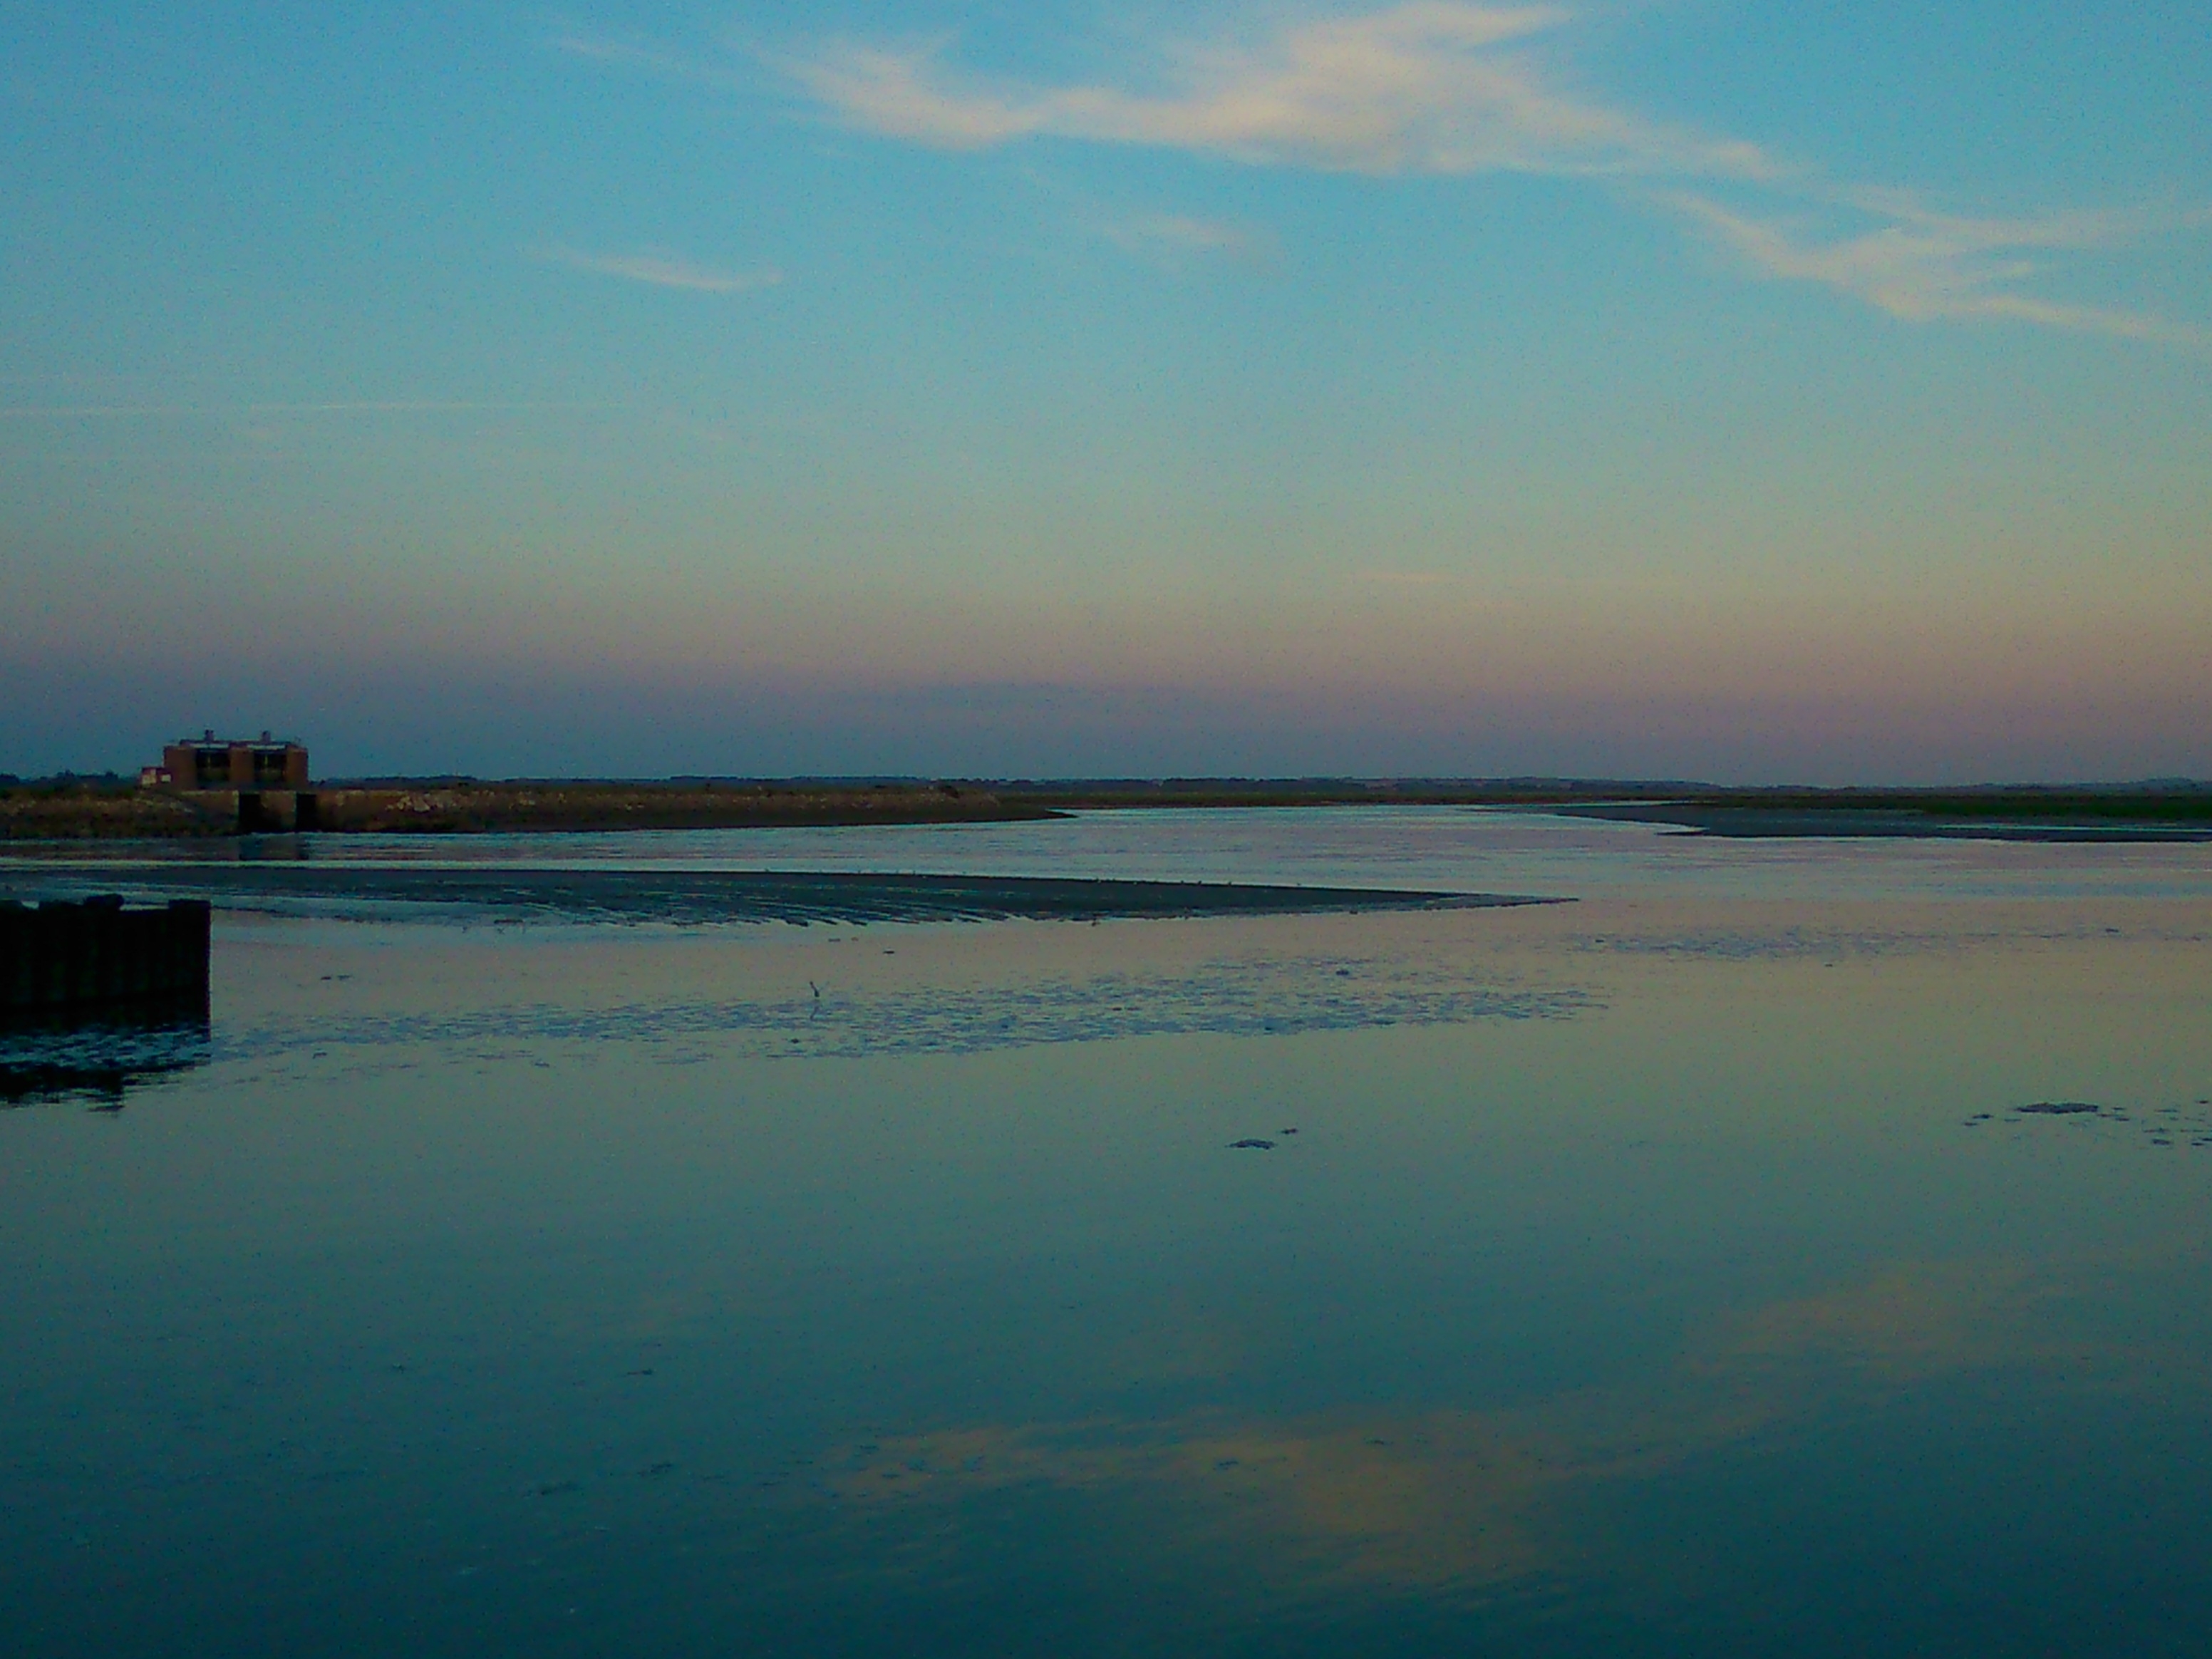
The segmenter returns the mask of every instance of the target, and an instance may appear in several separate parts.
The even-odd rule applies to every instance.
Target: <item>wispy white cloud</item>
[[[1695,194],[1674,192],[1663,199],[1710,231],[1765,276],[1826,285],[1903,320],[1995,319],[2200,347],[2212,343],[2212,331],[2135,312],[2045,301],[2019,291],[2018,285],[2040,275],[2045,263],[2031,255],[2112,247],[2139,240],[2160,222],[2143,212],[2070,211],[2014,219],[1965,217],[1931,211],[1899,191],[1854,192],[1850,204],[1877,219],[1871,228],[1821,236],[1804,213],[1774,218],[1738,211]]]
[[[634,70],[655,77],[702,84],[726,90],[738,88],[738,78],[710,64],[637,40],[570,32],[553,36],[548,43],[554,51],[594,63]]]
[[[1559,70],[1574,15],[1559,7],[1414,0],[1361,15],[1293,22],[1255,44],[1164,46],[1144,85],[1096,81],[1051,86],[965,74],[949,64],[947,42],[905,50],[848,41],[771,60],[848,127],[944,149],[980,149],[1043,137],[1178,149],[1245,162],[1376,175],[1444,175],[1506,171],[1610,179],[1615,188],[1657,200],[1720,240],[1762,276],[1818,283],[1905,320],[1989,319],[2201,347],[2209,331],[2130,310],[2059,302],[2031,291],[2048,269],[2202,217],[2088,210],[2005,219],[1944,214],[1908,191],[1839,184],[1752,143],[1674,126],[1565,89]],[[1161,216],[1149,233],[1132,222],[1115,240],[1169,244],[1183,222],[1196,249],[1206,222]]]
[[[659,287],[720,295],[742,294],[775,286],[785,280],[781,272],[770,267],[735,272],[700,265],[662,250],[645,250],[624,255],[596,254],[573,249],[555,248],[540,257],[580,270]]]
[[[1106,221],[1097,225],[1098,233],[1126,251],[1177,263],[1184,259],[1220,258],[1249,265],[1269,262],[1278,251],[1273,238],[1244,226],[1216,218],[1168,213],[1152,213]]]
[[[985,148],[1036,136],[1206,151],[1249,162],[1370,173],[1461,173],[1503,169],[1562,173],[1683,172],[1761,179],[1778,170],[1756,146],[1704,137],[1571,96],[1554,88],[1525,44],[1560,28],[1570,15],[1548,6],[1497,7],[1420,0],[1369,15],[1299,23],[1256,46],[1185,47],[1165,52],[1162,90],[1140,93],[1107,84],[1042,87],[957,76],[945,66],[943,47],[903,51],[848,43],[781,59],[781,67],[854,128],[949,149]]]

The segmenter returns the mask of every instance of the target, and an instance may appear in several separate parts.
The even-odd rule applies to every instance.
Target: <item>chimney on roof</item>
[[[204,728],[204,741],[211,744],[215,740],[215,735],[213,728]]]
[[[270,744],[272,740],[271,732],[269,729],[264,729],[261,734],[260,742],[265,745]]]

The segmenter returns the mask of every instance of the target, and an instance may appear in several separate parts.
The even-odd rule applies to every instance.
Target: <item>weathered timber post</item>
[[[204,901],[177,900],[159,909],[125,910],[119,897],[107,896],[75,903],[53,900],[34,906],[0,902],[0,1010],[9,1013],[52,1011],[133,1002],[206,1006],[210,980],[211,907]]]

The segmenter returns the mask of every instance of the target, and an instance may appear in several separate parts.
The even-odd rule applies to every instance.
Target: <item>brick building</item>
[[[265,730],[258,740],[217,739],[210,729],[199,740],[184,739],[165,747],[157,775],[149,781],[185,789],[296,790],[309,785],[307,750],[297,742],[275,740]]]

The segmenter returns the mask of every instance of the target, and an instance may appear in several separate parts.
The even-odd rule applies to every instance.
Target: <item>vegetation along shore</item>
[[[471,833],[1010,822],[1047,818],[1075,810],[1311,806],[1349,804],[1512,807],[1655,823],[1682,831],[1732,836],[1920,836],[2045,840],[2212,841],[2212,784],[2186,779],[2101,786],[1906,788],[1733,788],[1678,781],[1514,779],[1231,779],[988,781],[677,779],[650,781],[434,779],[344,780],[315,786],[321,833]],[[0,842],[200,838],[237,835],[240,823],[235,793],[143,787],[120,775],[66,776],[34,780],[0,778]]]

